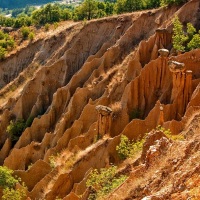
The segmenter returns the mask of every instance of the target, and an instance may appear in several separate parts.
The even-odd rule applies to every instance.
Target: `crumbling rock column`
[[[158,56],[158,50],[160,49],[167,48],[167,46],[170,42],[170,37],[168,36],[169,34],[167,30],[165,29],[157,29],[155,33],[155,39],[154,43],[155,43],[153,48],[152,51],[151,55],[151,59],[156,59]]]
[[[192,95],[192,71],[190,70],[186,70],[186,79],[185,90],[188,92],[184,94],[186,102],[188,103],[189,102]]]
[[[169,50],[167,49],[159,49],[158,51],[161,57],[163,58],[167,58],[169,54]]]
[[[168,66],[167,62],[168,64],[168,60],[169,50],[167,49],[159,49],[158,52],[160,55],[160,66],[158,70],[157,68],[157,79],[156,83],[157,81],[156,86],[158,88],[163,88],[166,81],[166,76],[167,74],[165,73],[169,73],[166,71],[168,71],[167,66]]]
[[[162,104],[160,107],[160,112],[158,125],[159,125],[163,126],[164,122],[164,114],[163,109],[164,111]]]
[[[112,109],[108,107],[102,105],[98,105],[97,107],[96,105],[96,109],[98,112],[98,119],[97,132],[98,136],[102,137],[103,136],[110,133],[111,122],[112,116]]]
[[[185,69],[185,65],[186,64],[175,61],[170,60],[168,63],[169,68],[171,72],[176,73],[184,72],[186,68]]]
[[[176,102],[177,106],[177,117],[182,117],[182,116],[184,113],[191,97],[192,89],[192,71],[190,70],[186,70],[185,72],[185,64],[174,61],[169,61],[168,64],[170,70],[173,74],[173,85],[171,97],[171,102]]]
[[[159,44],[159,48],[166,48],[167,44],[169,44],[168,42],[170,41],[168,41],[170,37],[168,37],[169,33],[167,30],[168,29],[162,28],[160,28],[156,30],[156,39],[158,43],[156,44]]]

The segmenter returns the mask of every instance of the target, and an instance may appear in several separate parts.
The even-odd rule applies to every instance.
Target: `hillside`
[[[200,0],[192,0],[182,6],[173,6],[121,15],[84,22],[71,23],[64,25],[54,32],[35,39],[33,42],[20,48],[0,62],[0,158],[0,164],[14,170],[14,174],[21,178],[27,187],[27,196],[32,200],[40,199],[51,200],[59,199],[68,200],[78,200],[95,199],[96,188],[88,187],[86,183],[92,169],[99,169],[117,166],[117,176],[123,175],[127,177],[122,184],[101,198],[111,200],[134,199],[141,200],[174,199],[199,199],[200,175],[200,138],[199,134],[200,114],[200,48],[177,55],[172,51],[172,21],[176,15],[185,26],[190,21],[199,31],[200,27]],[[143,148],[133,157],[121,161],[115,147],[120,143],[121,134],[127,136],[130,140],[137,141],[145,138]],[[22,119],[27,123],[31,122],[16,139],[9,136],[7,127],[13,122]],[[165,133],[170,128],[170,136]]]
[[[9,0],[10,1],[4,0],[0,0],[0,7],[2,8],[6,8],[10,9],[19,8],[26,7],[28,5],[38,5],[45,4],[51,2],[53,2],[53,0]],[[54,0],[55,1],[57,0]]]

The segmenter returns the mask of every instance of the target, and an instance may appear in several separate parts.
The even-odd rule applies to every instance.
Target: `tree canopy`
[[[31,5],[44,4],[55,1],[57,0],[0,0],[0,7],[3,8],[13,9],[14,8],[22,8],[28,6],[26,5]]]
[[[187,23],[187,29],[185,33],[184,29],[183,24],[180,22],[178,17],[176,16],[174,20],[173,21],[173,34],[172,38],[173,40],[173,48],[177,51],[189,51],[193,49],[200,48],[200,31],[197,32],[196,28],[190,23]]]

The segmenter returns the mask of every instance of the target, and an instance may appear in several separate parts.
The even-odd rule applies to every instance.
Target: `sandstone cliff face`
[[[95,168],[100,168],[108,166],[112,163],[119,165],[120,161],[115,148],[119,143],[121,134],[127,135],[131,139],[136,140],[161,124],[166,128],[170,128],[173,134],[177,134],[184,130],[187,137],[189,123],[194,120],[199,110],[200,53],[199,49],[177,56],[161,56],[157,50],[165,48],[170,51],[172,47],[171,40],[172,27],[171,22],[173,16],[178,15],[183,23],[192,22],[198,26],[199,9],[200,5],[198,0],[193,0],[181,7],[163,8],[151,11],[146,11],[91,21],[86,24],[77,23],[43,40],[38,41],[13,55],[0,64],[2,78],[0,84],[2,88],[0,92],[1,98],[0,118],[1,122],[0,131],[1,144],[0,163],[14,170],[16,175],[20,176],[28,188],[28,196],[32,199],[53,199],[57,197],[65,199],[80,199],[80,195],[87,200],[86,182],[90,169]],[[138,199],[157,192],[163,189],[152,182],[151,174],[156,169],[147,169],[141,164],[136,167],[132,166],[132,171],[128,180],[108,198],[111,199],[123,199],[124,188],[130,187],[124,198]],[[7,135],[6,129],[11,119],[22,119],[26,120],[31,117],[35,119],[30,127],[26,128],[16,144],[12,144]],[[154,145],[166,166],[169,161],[168,149],[162,150],[166,144],[173,152],[177,145],[186,146],[190,143],[174,143],[167,139],[160,138],[160,144],[152,142],[150,146]],[[148,191],[144,193],[145,185],[140,191],[137,183],[130,184],[135,177],[139,177],[143,171],[148,174],[147,178],[141,179],[142,184],[148,179],[149,183]],[[176,61],[185,64],[185,71],[171,72],[169,66],[169,61]],[[149,165],[153,165],[158,163],[152,159],[153,155],[147,150]],[[109,114],[99,108],[99,104],[111,108]],[[159,165],[159,173],[164,173],[163,166]],[[175,172],[170,166],[166,173]],[[178,191],[170,189],[168,195]],[[180,181],[186,180],[180,174]],[[53,161],[53,169],[49,166]],[[168,185],[167,179],[163,184]],[[102,137],[97,141],[98,136]],[[157,190],[153,190],[157,186]]]

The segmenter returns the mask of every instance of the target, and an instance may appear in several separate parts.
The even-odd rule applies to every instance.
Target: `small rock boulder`
[[[182,63],[175,61],[170,61],[172,60],[168,61],[169,70],[174,73],[184,72],[186,68],[184,63]]]

